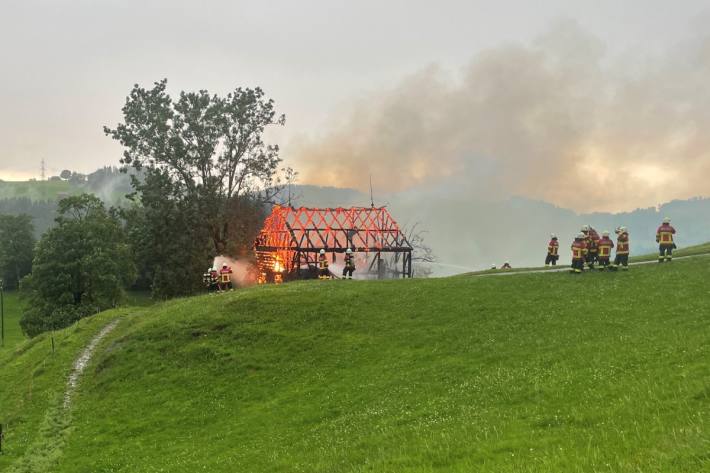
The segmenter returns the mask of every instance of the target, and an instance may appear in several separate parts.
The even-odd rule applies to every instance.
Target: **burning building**
[[[358,274],[379,278],[412,277],[412,248],[396,222],[385,207],[317,208],[274,206],[255,242],[255,249],[260,282],[279,282],[284,279],[312,278],[317,274],[317,261],[320,250],[324,249],[332,262],[337,262],[337,253],[345,253],[349,247],[359,256]]]

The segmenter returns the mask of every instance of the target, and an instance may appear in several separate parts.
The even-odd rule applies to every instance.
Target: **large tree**
[[[134,281],[135,272],[123,229],[120,221],[114,213],[106,210],[101,200],[91,195],[84,194],[65,198],[59,202],[56,226],[47,231],[37,244],[32,272],[23,282],[23,291],[28,295],[28,304],[21,320],[22,329],[29,335],[33,336],[50,329],[63,327],[86,315],[115,306],[122,299],[125,287]]]
[[[34,246],[35,245],[34,230],[31,217],[27,215],[0,215],[0,276],[4,281],[6,289],[18,289],[20,280],[31,271]]]
[[[222,97],[201,90],[197,92],[181,92],[176,101],[166,92],[167,80],[161,80],[148,89],[135,85],[131,91],[122,110],[124,120],[114,128],[105,127],[104,132],[124,146],[122,164],[144,170],[146,176],[157,175],[160,182],[166,175],[174,185],[171,197],[188,201],[201,217],[193,223],[205,226],[216,254],[232,252],[231,244],[240,216],[233,213],[243,199],[260,201],[269,200],[280,160],[278,146],[265,144],[262,137],[266,128],[272,125],[283,125],[286,117],[277,115],[273,100],[267,98],[261,89],[238,88]],[[137,182],[136,189],[140,192],[146,191],[145,180],[143,184]]]
[[[181,186],[170,178],[167,172],[155,170],[148,173],[138,185],[140,191],[138,195],[133,197],[136,204],[122,211],[127,225],[127,232],[138,271],[137,288],[151,290],[154,297],[161,299],[194,293],[202,288],[201,275],[211,263],[214,254],[208,230],[202,223],[202,217],[194,200],[181,198]]]

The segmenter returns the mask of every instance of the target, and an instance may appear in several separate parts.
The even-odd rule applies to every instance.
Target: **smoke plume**
[[[563,21],[529,44],[507,44],[480,54],[456,77],[433,65],[407,78],[394,88],[360,100],[318,139],[298,144],[295,161],[305,183],[366,189],[370,174],[377,190],[393,192],[422,188],[439,188],[472,196],[524,196],[583,211],[629,209],[675,199],[708,194],[710,167],[710,50],[710,36],[698,37],[651,58],[628,53],[622,56],[610,55],[602,41],[584,31],[573,21]]]

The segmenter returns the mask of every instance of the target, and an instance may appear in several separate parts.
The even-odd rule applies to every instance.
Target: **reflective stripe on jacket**
[[[629,254],[629,250],[630,246],[629,241],[629,237],[628,233],[623,233],[618,236],[617,241],[617,250],[616,255],[624,255]]]
[[[571,247],[572,251],[572,258],[575,260],[583,259],[587,253],[586,245],[584,241],[580,240],[579,241],[575,240]]]
[[[676,232],[672,226],[668,224],[662,224],[657,230],[657,242],[664,244],[673,244],[673,236]]]
[[[559,242],[556,240],[551,240],[548,245],[548,254],[554,256],[558,255],[559,247]]]
[[[600,239],[598,246],[599,252],[599,257],[606,258],[611,255],[611,251],[614,246],[613,241],[607,237],[604,237]]]

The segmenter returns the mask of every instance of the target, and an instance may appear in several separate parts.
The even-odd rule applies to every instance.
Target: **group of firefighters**
[[[213,267],[209,268],[203,275],[203,283],[204,285],[210,293],[222,292],[233,289],[231,278],[233,271],[225,262],[219,271]]]
[[[630,246],[628,229],[622,226],[616,229],[617,240],[615,246],[608,231],[604,231],[600,237],[597,231],[588,225],[584,225],[571,246],[572,256],[571,273],[582,273],[586,264],[589,269],[594,269],[597,264],[600,270],[616,270],[620,268],[624,270],[628,269]],[[672,254],[676,246],[674,242],[674,236],[676,232],[669,218],[664,218],[662,225],[658,227],[656,234],[656,241],[659,245],[659,263],[672,261]],[[545,266],[555,266],[559,257],[559,242],[556,235],[552,233],[545,261]],[[616,247],[616,255],[612,264],[611,260],[611,252]]]
[[[332,278],[332,275],[330,271],[325,249],[320,249],[318,257],[318,278],[321,280],[327,280]],[[352,279],[353,272],[355,271],[355,257],[351,248],[347,248],[345,254],[343,271],[342,272],[342,279]]]

